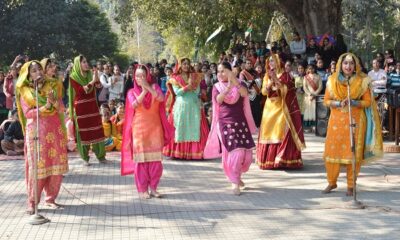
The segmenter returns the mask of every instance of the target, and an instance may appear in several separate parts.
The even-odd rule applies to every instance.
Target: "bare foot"
[[[348,188],[346,194],[346,196],[353,196],[353,188]]]
[[[52,203],[47,203],[46,201],[45,206],[46,206],[53,209],[58,209],[62,208],[62,206],[54,202]]]
[[[30,207],[26,209],[25,213],[29,215],[33,215],[34,213],[34,209]]]
[[[240,188],[238,184],[232,184],[232,191],[234,195],[239,196],[240,194]]]
[[[337,188],[337,185],[335,184],[333,185],[328,185],[322,192],[322,194],[327,194],[331,192],[332,190]]]
[[[150,193],[150,195],[156,198],[161,198],[162,196],[162,194],[161,194],[155,190],[151,190]]]
[[[139,193],[140,200],[141,199],[150,199],[150,196],[148,192],[141,192],[143,193]]]

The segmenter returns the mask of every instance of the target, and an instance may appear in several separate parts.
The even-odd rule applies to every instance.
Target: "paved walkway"
[[[322,159],[323,139],[308,134],[306,137],[308,148],[303,154],[305,167],[301,170],[291,171],[261,171],[254,163],[244,178],[247,187],[240,197],[232,195],[221,168],[220,160],[206,161],[164,161],[164,172],[159,189],[166,196],[161,199],[140,200],[133,184],[133,176],[120,177],[119,153],[109,154],[107,158],[112,160],[112,164],[102,165],[95,162],[89,167],[84,167],[76,154],[70,154],[70,171],[66,176],[57,202],[65,206],[63,210],[52,210],[40,205],[40,213],[50,219],[50,223],[39,226],[32,226],[27,223],[29,217],[24,214],[26,197],[24,179],[24,160],[0,160],[0,239],[195,239],[400,239],[400,154],[387,154],[384,159],[368,166],[363,167],[359,180],[359,198],[367,207],[362,210],[347,209],[350,199],[346,196],[345,174],[341,174],[338,190],[331,194],[323,195],[319,192],[326,186],[325,173]]]

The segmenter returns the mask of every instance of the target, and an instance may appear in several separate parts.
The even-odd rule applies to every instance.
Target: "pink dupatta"
[[[136,82],[135,75],[133,78],[134,84],[134,88],[130,89],[127,94],[126,98],[125,107],[125,123],[123,127],[123,134],[121,150],[121,175],[134,174],[135,162],[133,158],[134,152],[132,140],[133,135],[131,124],[134,118],[135,114],[135,110],[133,106],[134,103],[142,91],[141,86],[138,92],[139,87]],[[165,106],[165,101],[159,103],[159,113],[164,134],[164,146],[168,144],[174,136],[175,129],[167,120]],[[152,101],[152,97],[150,93],[150,101],[147,94],[143,102],[145,108],[150,108]],[[154,85],[156,90],[158,94],[163,94],[160,87],[158,85]],[[147,68],[147,81],[151,84],[152,82],[151,77]]]
[[[219,147],[221,143],[221,138],[219,130],[219,121],[218,117],[219,113],[219,105],[216,100],[216,96],[212,96],[212,120],[210,133],[208,137],[204,152],[204,159],[212,159],[221,157],[221,153]],[[243,101],[243,108],[246,120],[251,133],[254,134],[257,129],[251,112],[250,101],[247,95]],[[225,97],[224,102],[228,104],[233,104],[237,102],[241,96],[238,90],[238,88],[234,87],[229,92]],[[227,87],[224,82],[223,83],[219,78],[219,82],[213,86],[220,92],[226,91]],[[242,84],[239,80],[239,84]]]

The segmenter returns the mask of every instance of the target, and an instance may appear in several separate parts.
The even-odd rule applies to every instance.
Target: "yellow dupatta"
[[[23,64],[20,73],[18,80],[16,84],[16,101],[17,109],[23,132],[25,135],[25,128],[27,120],[22,108],[21,99],[27,104],[29,108],[36,108],[36,95],[34,86],[30,79],[28,79],[29,73],[29,68],[33,63],[37,64],[41,66],[41,63],[35,60]],[[47,96],[50,91],[54,90],[59,98],[61,97],[60,94],[62,94],[62,83],[61,85],[54,81],[50,81],[45,79],[44,83],[41,89],[39,90],[38,103],[39,108],[45,105],[47,100]],[[55,108],[52,108],[41,111],[40,114],[42,116],[50,116],[58,113],[61,121],[62,129],[66,132],[64,121],[64,112],[59,112]]]

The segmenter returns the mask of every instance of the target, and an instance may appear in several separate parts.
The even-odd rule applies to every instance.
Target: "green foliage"
[[[116,54],[110,59],[112,63],[118,64],[122,72],[125,69],[127,69],[128,65],[131,63],[128,55],[124,53],[119,53],[117,54]]]
[[[272,13],[266,9],[266,0],[256,0],[252,1],[242,0],[215,0],[193,1],[182,1],[164,0],[161,5],[157,0],[138,1],[128,0],[119,9],[117,20],[121,25],[125,32],[134,32],[135,28],[131,25],[132,21],[137,16],[157,28],[166,39],[166,45],[171,47],[170,51],[176,55],[193,55],[195,44],[197,40],[200,47],[200,51],[204,54],[212,53],[216,55],[228,47],[233,39],[243,35],[250,22],[253,23],[253,36],[256,36],[256,40],[263,39],[269,23]],[[209,44],[205,45],[206,40],[220,25],[224,26],[223,31]],[[184,46],[184,53],[178,52],[179,46]]]
[[[0,2],[0,9],[2,13],[0,19],[0,25],[3,26],[0,43],[0,52],[2,56],[0,64],[10,64],[16,55],[23,53],[27,55],[32,59],[38,59],[48,56],[52,53],[61,59],[71,58],[78,53],[84,54],[90,59],[100,58],[103,54],[113,56],[117,49],[117,36],[111,32],[110,26],[105,14],[101,13],[95,5],[91,4],[84,0],[78,1],[52,0],[51,3],[46,0],[6,0]]]
[[[400,1],[396,0],[378,0],[374,1],[362,0],[344,0],[342,5],[343,17],[343,31],[346,41],[351,49],[362,57],[370,67],[372,58],[376,55],[377,52],[383,52],[387,49],[394,49],[398,52],[400,49],[399,41],[400,25],[400,14],[399,9],[400,5]]]
[[[99,10],[97,6],[86,1],[76,1],[71,4],[69,13],[68,15],[69,35],[72,40],[72,44],[68,45],[72,51],[72,55],[76,55],[80,53],[84,54],[90,59],[96,59],[102,56],[112,57],[116,53],[118,46],[118,40],[117,35],[111,32],[110,24],[105,14]]]

